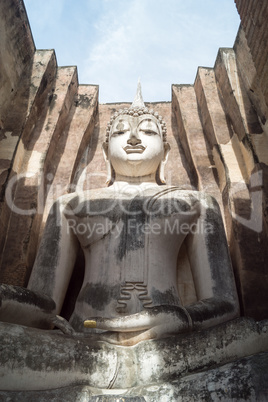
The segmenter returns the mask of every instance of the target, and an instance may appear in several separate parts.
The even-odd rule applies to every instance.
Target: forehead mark
[[[125,127],[123,122],[122,121],[121,119],[116,126],[116,130],[123,130],[124,128]]]

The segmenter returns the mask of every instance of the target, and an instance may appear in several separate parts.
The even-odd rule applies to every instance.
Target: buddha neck
[[[150,175],[134,177],[132,176],[125,176],[117,174],[114,182],[112,186],[119,189],[129,186],[144,188],[154,186],[158,186],[157,182],[156,184],[155,174],[150,174]]]

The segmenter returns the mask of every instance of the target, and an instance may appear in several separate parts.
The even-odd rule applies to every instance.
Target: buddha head
[[[142,99],[140,83],[138,83],[137,93],[133,103],[129,109],[120,110],[113,115],[107,127],[106,140],[103,145],[104,155],[107,168],[107,183],[111,184],[118,176],[128,178],[133,177],[141,179],[148,177],[154,177],[155,181],[161,184],[165,184],[164,171],[164,166],[167,160],[168,154],[170,147],[166,140],[166,136],[167,132],[165,123],[162,118],[158,113],[148,109],[144,104]]]

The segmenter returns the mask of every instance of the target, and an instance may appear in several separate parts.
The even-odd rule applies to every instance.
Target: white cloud
[[[145,100],[170,100],[170,84],[175,83],[193,83],[198,65],[205,65],[210,60],[209,67],[213,66],[216,56],[218,47],[228,45],[218,42],[215,46],[215,41],[221,37],[218,31],[226,28],[226,20],[220,24],[221,17],[217,16],[202,16],[194,13],[193,8],[188,6],[185,1],[172,1],[133,0],[126,2],[119,1],[116,8],[108,8],[106,12],[96,24],[99,35],[98,40],[88,51],[88,55],[82,68],[83,81],[100,83],[100,100],[109,101],[130,101],[134,94],[137,78],[141,76]],[[165,85],[165,92],[160,95],[158,90]],[[213,51],[210,44],[214,44]],[[112,4],[106,0],[107,5]],[[232,44],[235,38],[234,34]]]
[[[36,26],[38,26],[39,31],[43,32],[44,40],[46,36],[46,32],[50,29],[50,27],[56,24],[60,25],[61,18],[64,7],[64,0],[46,0],[45,7],[40,6],[40,2],[37,0],[24,0],[25,5],[29,16]]]
[[[239,18],[232,0],[224,0],[220,2],[213,0],[106,0],[79,0],[79,3],[65,0],[47,0],[42,7],[47,12],[39,12],[44,20],[43,25],[48,26],[52,32],[50,39],[57,43],[56,50],[57,57],[60,65],[73,64],[78,64],[79,82],[87,84],[100,84],[100,102],[116,102],[131,101],[134,95],[138,77],[141,77],[145,101],[171,100],[170,87],[172,83],[193,83],[198,65],[213,67],[218,48],[232,46],[234,41],[239,22]],[[54,12],[52,8],[56,6],[54,20],[60,26],[52,28],[52,24],[48,20],[49,14]],[[41,8],[41,0],[26,0],[27,6],[37,2]],[[63,17],[70,17],[63,27]]]

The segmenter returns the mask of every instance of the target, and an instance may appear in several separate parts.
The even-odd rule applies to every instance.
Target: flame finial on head
[[[145,106],[142,95],[141,85],[140,78],[138,80],[136,94],[133,102],[130,108],[132,109],[139,108],[145,108]]]

